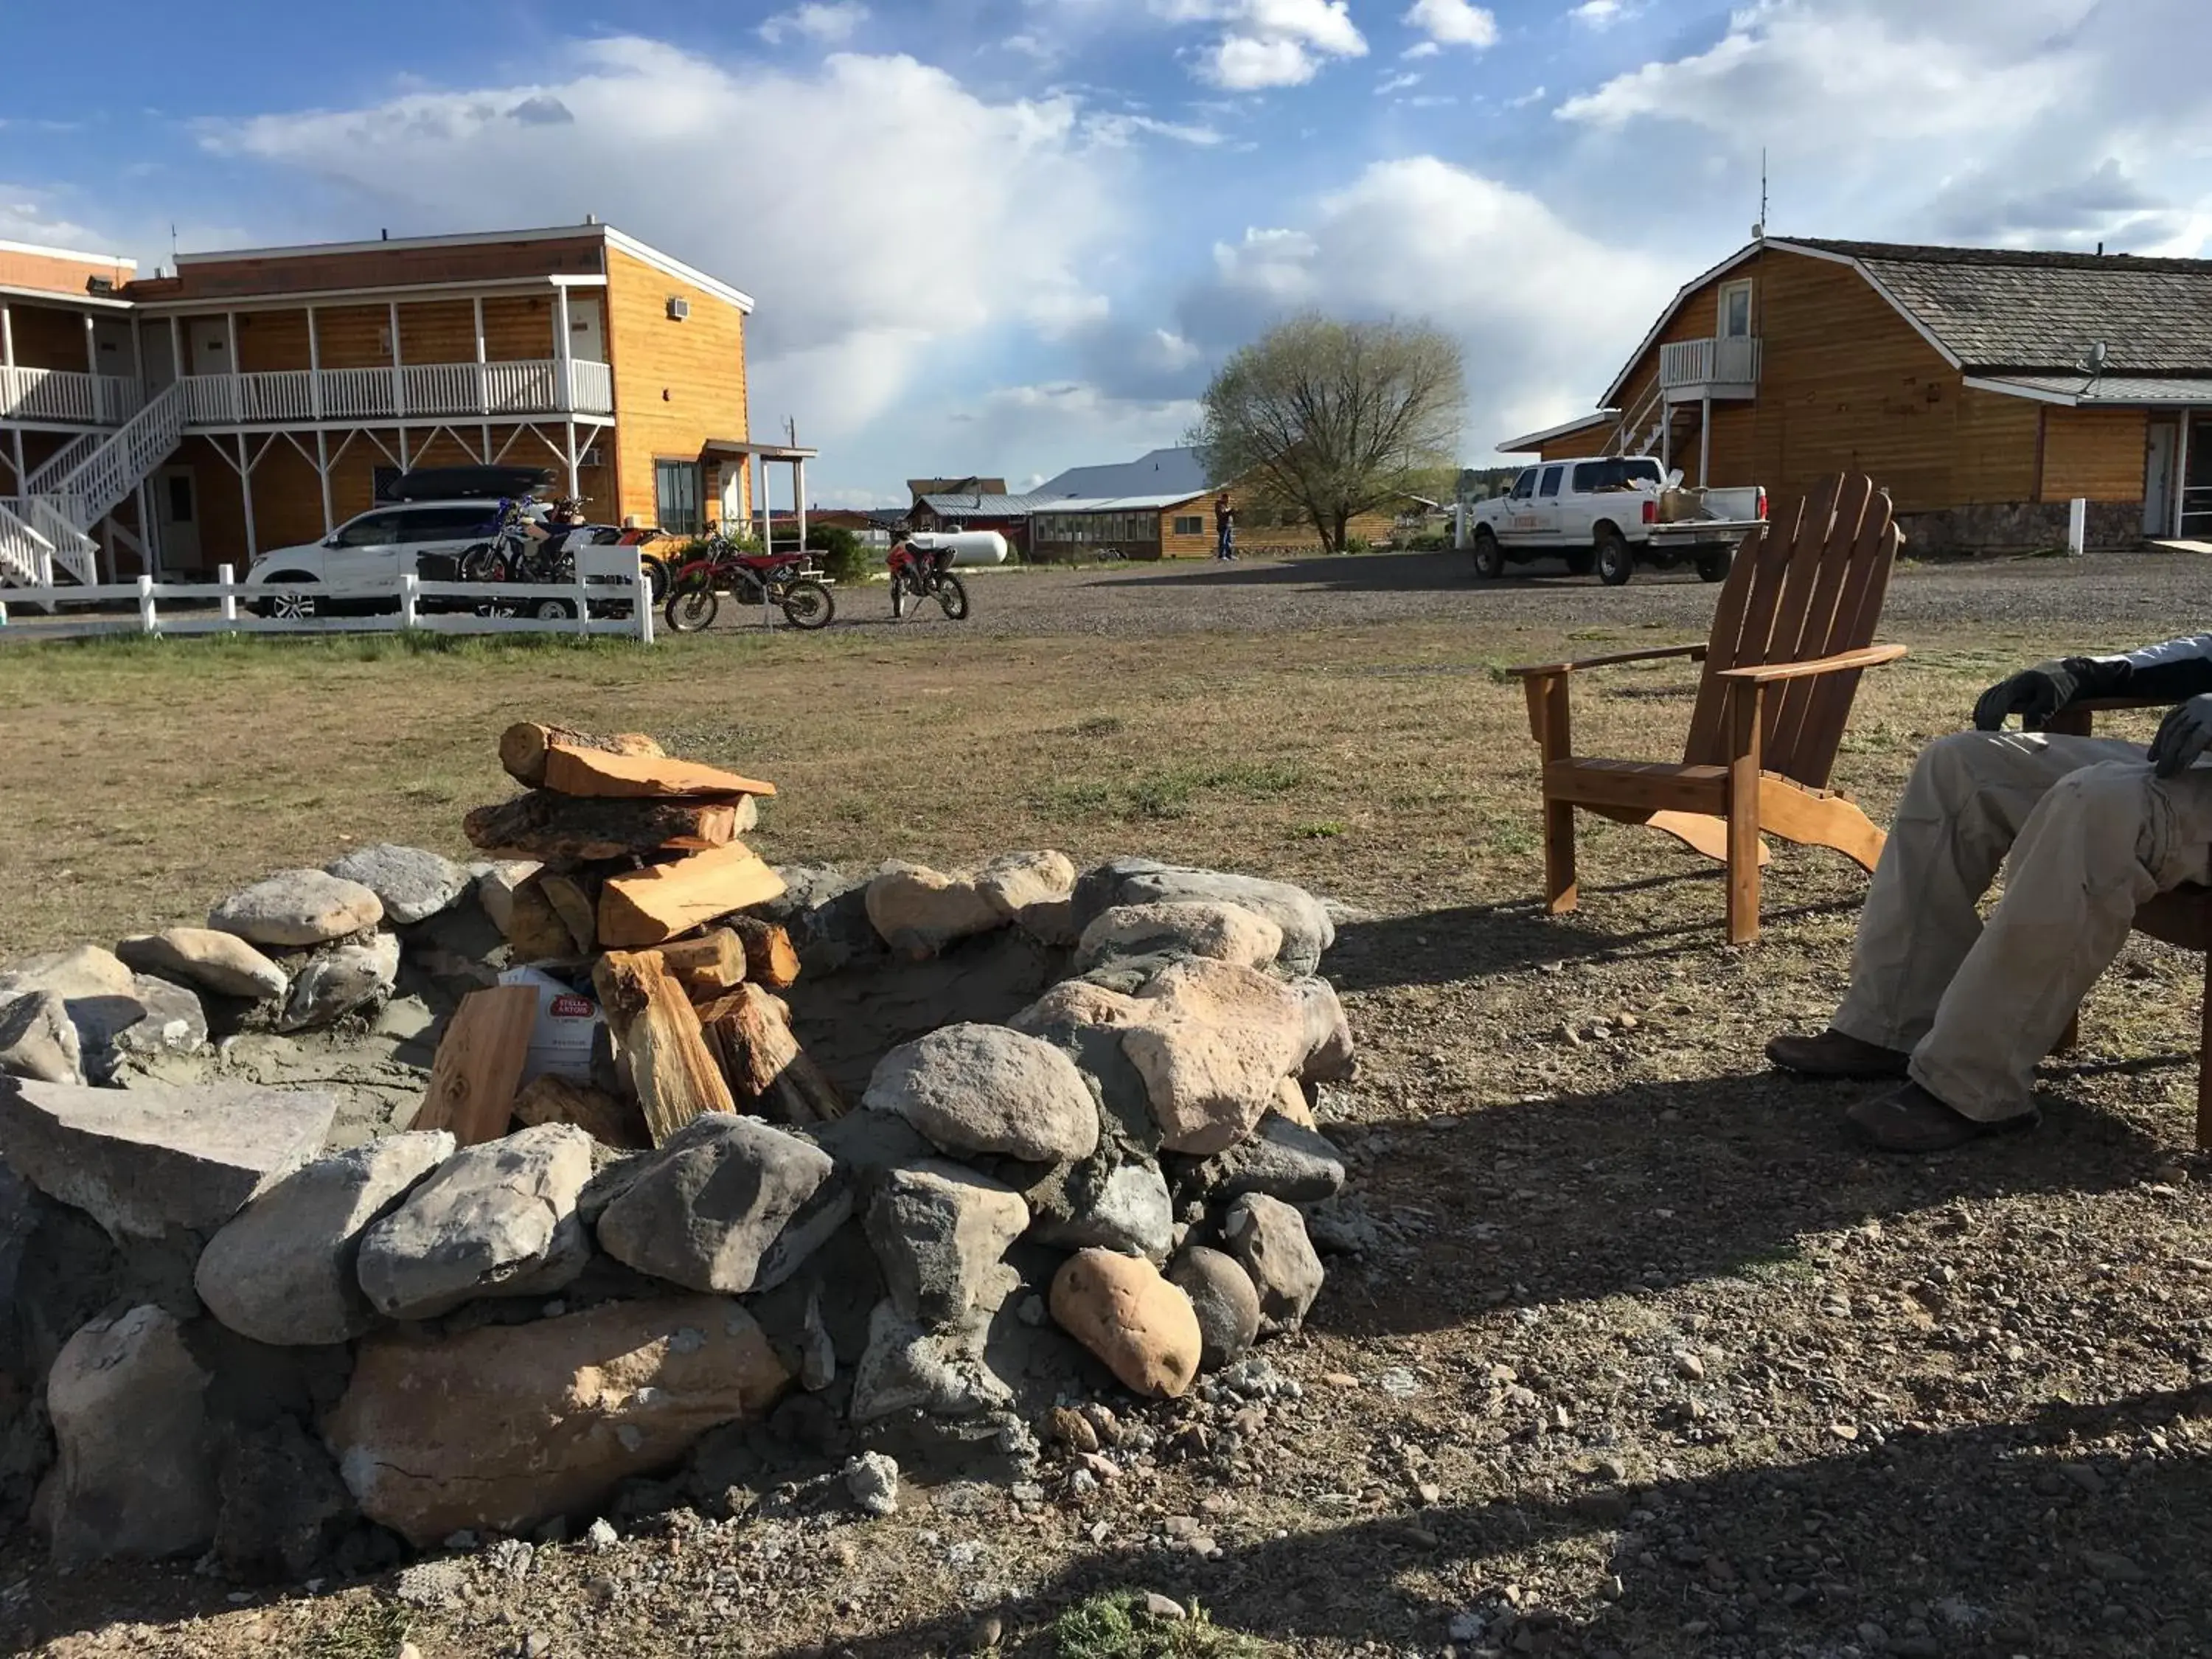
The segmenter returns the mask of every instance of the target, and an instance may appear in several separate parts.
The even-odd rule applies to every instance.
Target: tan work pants
[[[1896,814],[1859,923],[1850,989],[1832,1024],[1864,1042],[1911,1052],[1911,1078],[1965,1116],[1991,1122],[2031,1111],[2033,1070],[2061,1036],[2083,997],[2125,943],[2136,908],[2155,894],[2185,882],[2205,881],[2212,835],[2212,766],[2197,767],[2169,781],[2156,778],[2139,746],[2111,739],[1976,731],[1937,739],[1921,753]],[[2010,854],[2003,895],[1984,927],[1976,908]]]

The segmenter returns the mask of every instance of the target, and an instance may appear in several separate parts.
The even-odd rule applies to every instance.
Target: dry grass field
[[[384,1582],[246,1601],[183,1571],[62,1581],[27,1559],[0,1566],[0,1637],[50,1655],[393,1654],[402,1633],[440,1656],[1006,1652],[1107,1658],[1158,1653],[1734,1655],[2185,1655],[2212,1650],[2212,1237],[2188,1130],[2199,965],[2138,940],[2091,1000],[2081,1051],[2050,1068],[2042,1127],[1918,1164],[1867,1158],[1840,1132],[1850,1090],[1784,1083],[1759,1058],[1774,1029],[1822,1021],[1842,985],[1862,875],[1828,854],[1777,848],[1759,946],[1724,949],[1717,872],[1656,835],[1584,819],[1583,913],[1557,922],[1540,915],[1533,750],[1506,665],[1701,638],[1713,592],[1693,583],[1464,585],[1455,570],[1350,561],[1229,592],[1182,575],[1036,574],[977,581],[978,622],[679,639],[658,648],[183,641],[0,649],[0,957],[188,920],[249,878],[386,838],[461,854],[460,814],[506,792],[493,738],[519,717],[653,732],[675,750],[778,781],[756,843],[773,860],[966,862],[1013,847],[1148,854],[1293,878],[1363,911],[1329,960],[1365,1053],[1360,1078],[1324,1102],[1380,1236],[1364,1258],[1339,1261],[1310,1331],[1268,1352],[1305,1389],[1237,1460],[1146,1463],[1115,1485],[1025,1514],[915,1498],[889,1522],[771,1518],[663,1529],[605,1557],[548,1548],[523,1580],[481,1565],[450,1607],[405,1607]],[[2133,644],[2201,624],[2212,581],[2189,562],[2107,559],[2074,570],[1902,571],[1884,633],[1914,652],[1863,689],[1838,779],[1884,820],[1915,753],[2003,671],[2057,650]],[[1690,670],[1616,669],[1577,687],[1579,748],[1670,759],[1688,719]],[[1090,1646],[1096,1593],[1121,1586],[1196,1598],[1222,1628],[1177,1647]],[[1188,1516],[1202,1516],[1217,1553],[1187,1548]]]

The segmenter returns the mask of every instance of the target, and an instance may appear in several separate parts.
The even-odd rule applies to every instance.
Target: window
[[[337,532],[336,545],[350,548],[392,545],[398,540],[396,515],[390,513],[371,513],[353,520]]]
[[[1510,492],[1510,498],[1517,500],[1527,499],[1534,495],[1540,469],[1531,468],[1523,471],[1516,481]]]
[[[1753,331],[1752,319],[1753,283],[1747,279],[1723,284],[1719,291],[1719,314],[1717,333],[1722,338],[1749,338]]]
[[[1545,467],[1537,493],[1540,498],[1548,499],[1556,498],[1559,492],[1565,471],[1565,466],[1557,465]]]
[[[657,514],[660,529],[675,534],[695,535],[701,532],[701,469],[696,462],[655,461]]]
[[[1575,493],[1584,494],[1618,491],[1632,489],[1645,482],[1656,486],[1664,481],[1657,461],[1642,458],[1613,458],[1577,464],[1573,470],[1571,488]]]
[[[167,479],[168,502],[168,519],[172,524],[181,525],[191,523],[194,520],[193,479],[189,474],[171,473]]]
[[[1178,536],[1203,535],[1205,527],[1204,518],[1200,515],[1179,515],[1175,518],[1173,523],[1173,533]]]

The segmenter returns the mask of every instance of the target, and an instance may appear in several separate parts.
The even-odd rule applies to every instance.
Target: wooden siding
[[[580,229],[575,237],[531,241],[316,253],[273,258],[236,258],[180,265],[174,277],[142,289],[147,297],[191,300],[234,298],[325,290],[510,280],[546,276],[603,274],[604,233]]]
[[[21,367],[84,373],[88,367],[83,312],[16,301],[9,303],[15,363]]]
[[[1915,500],[1909,510],[2029,501],[2036,500],[2038,433],[2045,405],[2016,398],[1962,387],[1957,402],[1953,437],[1953,468],[1948,489],[1940,501]]]
[[[744,314],[735,305],[611,247],[605,327],[616,391],[617,521],[631,514],[647,524],[656,520],[655,459],[696,461],[708,438],[744,439],[748,434]],[[668,317],[666,301],[673,295],[690,301],[690,316],[679,323]],[[715,500],[717,470],[709,466],[702,484],[706,501]],[[739,491],[744,511],[752,511],[749,488]]]
[[[2063,502],[2078,497],[2104,502],[2141,501],[2146,484],[2148,416],[2141,410],[2077,410],[2048,406],[2045,416],[2041,500]]]
[[[44,289],[64,295],[84,295],[90,278],[101,277],[115,284],[118,291],[131,279],[132,267],[126,262],[78,259],[44,253],[33,253],[0,249],[0,285]]]

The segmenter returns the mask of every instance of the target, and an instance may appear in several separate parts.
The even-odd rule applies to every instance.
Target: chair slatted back
[[[1890,501],[1864,477],[1838,476],[1796,504],[1795,512],[1745,540],[1720,594],[1685,757],[1686,764],[1725,764],[1728,683],[1718,677],[1723,669],[1812,660],[1869,645],[1878,625],[1899,541]],[[1813,788],[1826,787],[1860,677],[1854,672],[1784,682],[1767,692],[1762,736],[1762,767]]]

